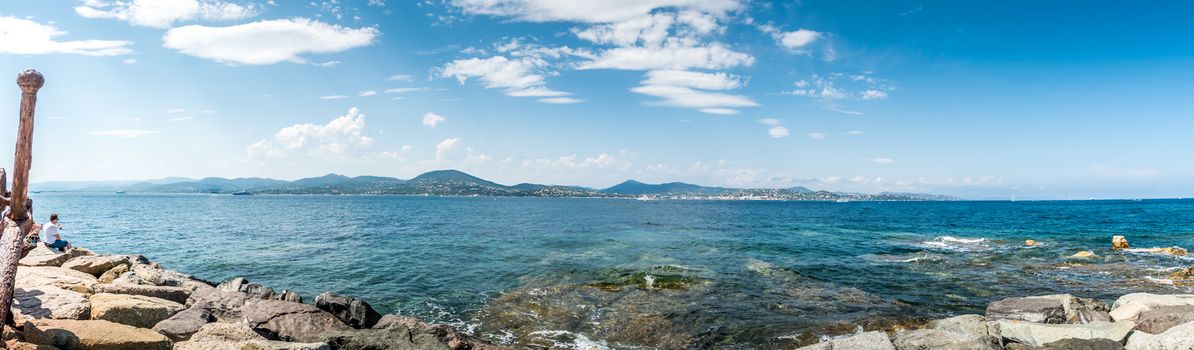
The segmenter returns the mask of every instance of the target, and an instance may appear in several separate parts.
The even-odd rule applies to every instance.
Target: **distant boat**
[[[653,198],[647,195],[642,195],[638,197],[637,196],[637,200],[642,201],[648,201],[653,200]]]
[[[237,196],[249,195],[253,195],[253,193],[246,191],[240,191],[232,193],[232,195]]]
[[[834,202],[841,203],[847,203],[851,201],[847,198],[839,198]]]
[[[117,191],[114,193],[119,194],[124,194],[127,192],[123,191]]]

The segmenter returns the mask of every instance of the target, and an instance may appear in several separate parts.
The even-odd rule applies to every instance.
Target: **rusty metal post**
[[[17,75],[17,84],[21,87],[22,95],[20,110],[20,121],[15,152],[12,194],[9,203],[10,210],[8,216],[3,219],[4,227],[3,232],[0,236],[0,297],[0,321],[6,320],[9,315],[15,287],[16,270],[23,253],[23,241],[31,229],[33,221],[28,214],[28,179],[32,158],[32,142],[37,92],[44,84],[44,77],[35,70],[29,69]]]

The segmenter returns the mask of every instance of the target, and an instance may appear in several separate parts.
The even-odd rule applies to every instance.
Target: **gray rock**
[[[62,264],[62,267],[86,273],[93,276],[97,276],[119,265],[129,265],[128,257],[117,255],[97,255],[93,256],[82,256],[73,258]]]
[[[894,346],[888,337],[886,333],[879,331],[873,331],[846,337],[838,338],[826,341],[816,344],[800,348],[797,350],[895,350]]]
[[[901,350],[929,350],[942,349],[965,350],[1002,350],[999,339],[990,335],[976,336],[971,336],[934,329],[918,329],[920,330],[903,331],[897,332],[893,342],[896,349]]]
[[[104,284],[109,284],[113,282],[117,278],[118,278],[129,270],[129,265],[125,264],[120,264],[110,269],[99,276],[98,282]]]
[[[1131,321],[1107,322],[1094,322],[1083,324],[1046,324],[1034,323],[1012,320],[995,321],[995,325],[1002,337],[1006,340],[1032,346],[1041,346],[1045,344],[1068,338],[1085,339],[1108,339],[1122,343],[1136,325]]]
[[[151,330],[100,320],[43,320],[30,321],[24,324],[24,332],[26,341],[36,344],[49,345],[68,350],[172,350],[172,342],[164,336]]]
[[[1138,331],[1133,333],[1129,339],[1125,348],[1129,350],[1183,350],[1194,349],[1194,322],[1188,322],[1177,326],[1172,327],[1163,333],[1153,335],[1148,333]]]
[[[332,349],[343,350],[453,350],[448,345],[433,335],[416,331],[405,327],[377,329],[368,329],[325,333],[319,340],[328,344]]]
[[[173,350],[332,350],[326,343],[292,343],[268,340],[257,333],[244,324],[218,323],[209,323],[201,327],[199,331],[192,335],[188,341],[179,342],[175,344]]]
[[[320,309],[330,313],[351,327],[360,329],[373,327],[382,316],[377,312],[365,301],[358,299],[326,292],[317,296],[315,300],[315,305]]]
[[[986,317],[991,320],[1018,320],[1037,323],[1060,324],[1066,321],[1065,306],[1062,301],[1052,298],[1028,297],[1026,298],[1009,298],[993,302],[986,308]]]
[[[1194,321],[1194,306],[1190,305],[1180,305],[1176,306],[1159,306],[1155,308],[1141,312],[1138,316],[1136,330],[1152,334],[1159,334],[1168,330],[1173,327],[1189,322]]]
[[[132,271],[142,284],[149,284],[161,286],[183,287],[193,291],[202,288],[209,288],[214,286],[210,283],[196,278],[192,276],[173,271],[150,267],[151,265],[139,265],[133,265]]]
[[[194,290],[185,304],[190,307],[199,307],[207,309],[219,320],[223,322],[239,322],[242,317],[242,309],[246,303],[250,300],[247,294],[239,292],[230,292],[211,287]]]
[[[286,341],[307,342],[317,341],[320,334],[326,331],[343,331],[351,328],[331,314],[311,305],[275,300],[250,300],[241,309],[241,313],[250,327],[269,338]]]
[[[301,303],[303,302],[303,298],[298,293],[285,289],[281,291],[274,294],[270,299],[276,300],[280,300]]]
[[[997,330],[988,323],[986,317],[979,315],[962,315],[953,317],[930,321],[925,328],[941,330],[952,333],[975,337],[992,336],[998,338],[999,334]]]
[[[157,323],[152,329],[166,336],[176,342],[189,340],[191,336],[200,330],[204,325],[217,321],[210,309],[201,307],[193,307],[182,311],[165,320]]]
[[[94,293],[106,293],[117,294],[138,295],[164,299],[182,304],[186,303],[191,293],[189,290],[181,287],[173,287],[146,285],[127,285],[105,284],[98,284],[94,286]]]
[[[1162,306],[1194,305],[1194,295],[1190,294],[1184,294],[1162,295],[1147,293],[1130,293],[1122,296],[1116,300],[1109,315],[1115,320],[1135,320],[1141,312]]]
[[[1091,298],[1081,298],[1066,294],[1059,294],[1034,297],[1035,298],[1046,298],[1061,301],[1064,308],[1066,321],[1064,322],[1069,324],[1096,322],[1109,322],[1112,320],[1109,314],[1110,309],[1108,305]]]
[[[432,325],[424,322],[414,317],[389,314],[382,316],[379,320],[372,328],[377,329],[405,327],[418,330],[429,329]]]
[[[1072,339],[1064,339],[1046,344],[1042,348],[1042,350],[1123,350],[1124,346],[1119,342],[1114,341],[1107,339]]]

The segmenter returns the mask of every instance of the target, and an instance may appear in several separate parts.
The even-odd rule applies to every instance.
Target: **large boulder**
[[[136,295],[100,293],[90,296],[91,308],[90,319],[105,320],[141,328],[151,328],[159,322],[169,318],[184,309],[184,305],[164,299]]]
[[[19,287],[14,290],[12,306],[13,317],[16,324],[21,324],[26,321],[37,319],[70,319],[75,320],[88,318],[91,306],[87,296],[80,293],[51,286],[43,286],[39,287]]]
[[[257,283],[251,283],[246,279],[242,277],[235,277],[222,282],[215,287],[218,289],[228,292],[243,292],[251,298],[273,300],[281,300],[302,303],[303,299],[300,295],[292,291],[288,290],[275,291],[271,288]]]
[[[102,274],[98,278],[98,282],[102,284],[109,284],[126,272],[130,271],[129,270],[129,265],[125,264],[120,264],[108,270]]]
[[[1162,295],[1147,293],[1132,293],[1124,295],[1117,299],[1112,308],[1110,315],[1114,320],[1135,320],[1139,317],[1140,313],[1157,307],[1168,306],[1194,305],[1194,294],[1182,294]]]
[[[220,323],[210,323],[202,326],[200,330],[192,335],[190,340],[175,344],[174,350],[317,350],[332,350],[326,343],[290,343],[268,340],[257,333],[244,324]]]
[[[1107,322],[1111,321],[1109,314],[1110,309],[1107,304],[1091,298],[1081,298],[1073,296],[1069,294],[1057,294],[1035,297],[1036,298],[1044,298],[1057,300],[1061,302],[1063,306],[1065,317],[1065,323],[1071,323],[1069,324],[1096,322]]]
[[[317,341],[320,334],[326,331],[344,331],[352,328],[331,314],[311,305],[277,300],[259,300],[246,303],[241,309],[241,313],[250,327],[272,339],[300,342],[312,342]]]
[[[171,350],[172,342],[163,335],[148,329],[138,328],[127,325],[100,320],[43,320],[30,321],[24,324],[24,334],[26,341],[35,344],[54,346],[64,350]]]
[[[41,345],[35,344],[19,341],[7,341],[6,344],[8,350],[60,350],[56,347],[45,345]]]
[[[986,310],[986,317],[991,320],[1017,320],[1038,323],[1060,324],[1066,322],[1066,315],[1065,306],[1062,301],[1055,298],[1035,297],[1025,297],[1023,298],[1008,298],[990,303]]]
[[[991,336],[972,336],[944,331],[936,329],[917,329],[919,330],[902,331],[896,332],[893,342],[896,349],[901,350],[928,350],[941,349],[964,350],[1002,350],[999,338]]]
[[[1107,339],[1083,339],[1069,338],[1053,342],[1044,345],[1040,350],[1124,350],[1124,345],[1118,342]]]
[[[21,288],[28,288],[44,286],[54,286],[70,290],[75,290],[81,287],[87,289],[92,289],[97,282],[96,277],[79,271],[58,267],[23,267],[17,269],[16,283],[16,287]]]
[[[405,327],[378,329],[367,329],[324,333],[319,340],[326,343],[336,350],[380,350],[387,349],[420,350],[453,350],[447,344],[431,334],[423,333]]]
[[[448,325],[438,324],[430,324],[413,317],[396,315],[383,315],[373,327],[373,329],[396,329],[405,328],[417,333],[430,334],[434,336],[453,350],[504,350],[508,348],[492,344],[472,337],[459,332],[455,328]]]
[[[979,315],[962,315],[928,322],[925,328],[940,330],[956,334],[965,335],[971,337],[981,337],[990,336],[998,338],[999,336],[998,330],[991,326],[987,321],[986,317]]]
[[[186,306],[208,309],[219,320],[225,322],[239,322],[242,317],[241,310],[250,299],[245,293],[237,292],[229,292],[214,288],[204,288],[193,291],[186,302]]]
[[[210,309],[198,307],[193,307],[177,313],[169,318],[157,323],[152,329],[165,335],[173,341],[184,341],[189,339],[205,325],[217,321]]]
[[[126,285],[104,284],[97,284],[93,287],[95,293],[123,294],[144,296],[169,300],[181,304],[186,303],[191,294],[190,290],[180,287],[173,287],[146,285]]]
[[[19,260],[19,266],[50,266],[57,267],[61,265],[72,257],[68,254],[59,252],[48,248],[43,245],[39,244],[25,256]]]
[[[1177,306],[1159,306],[1153,309],[1147,310],[1140,313],[1136,321],[1136,330],[1152,334],[1159,334],[1164,332],[1175,326],[1194,321],[1194,305],[1179,305]]]
[[[1139,331],[1133,333],[1126,344],[1125,348],[1129,350],[1163,350],[1194,349],[1194,322],[1188,322],[1170,328],[1164,332],[1157,334],[1151,334]]]
[[[119,265],[129,265],[130,263],[127,256],[115,255],[97,255],[93,256],[82,256],[73,258],[62,264],[62,267],[86,273],[94,276],[98,276],[111,269]]]
[[[374,326],[382,316],[376,311],[365,301],[358,299],[326,292],[317,296],[315,300],[315,305],[320,309],[330,313],[345,323],[354,328],[370,328]]]
[[[211,283],[195,278],[192,276],[173,271],[156,268],[151,265],[145,265],[137,264],[132,266],[132,273],[136,275],[127,277],[131,279],[135,279],[141,283],[162,286],[182,287],[193,291],[198,289],[214,287]]]
[[[896,349],[885,332],[879,331],[873,331],[850,336],[833,339],[800,348],[797,350],[894,350]]]
[[[1032,346],[1040,346],[1067,338],[1086,339],[1108,339],[1122,343],[1136,325],[1130,321],[1108,322],[1094,322],[1083,324],[1045,324],[1011,320],[1001,320],[995,322],[995,326],[1005,340]]]

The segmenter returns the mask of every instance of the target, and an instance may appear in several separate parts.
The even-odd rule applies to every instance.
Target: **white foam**
[[[950,236],[942,236],[930,241],[921,242],[921,246],[933,249],[959,251],[968,251],[987,250],[991,249],[987,244],[987,239],[983,238],[962,238]]]
[[[530,335],[541,336],[545,339],[553,342],[552,348],[563,348],[579,350],[608,350],[612,349],[608,344],[603,341],[591,339],[582,334],[561,330],[544,330],[531,332]],[[558,338],[571,335],[572,343],[562,343],[557,340],[552,338]]]
[[[955,242],[967,244],[975,244],[984,242],[987,240],[984,238],[960,238],[949,236],[938,237],[939,240],[947,242]]]

